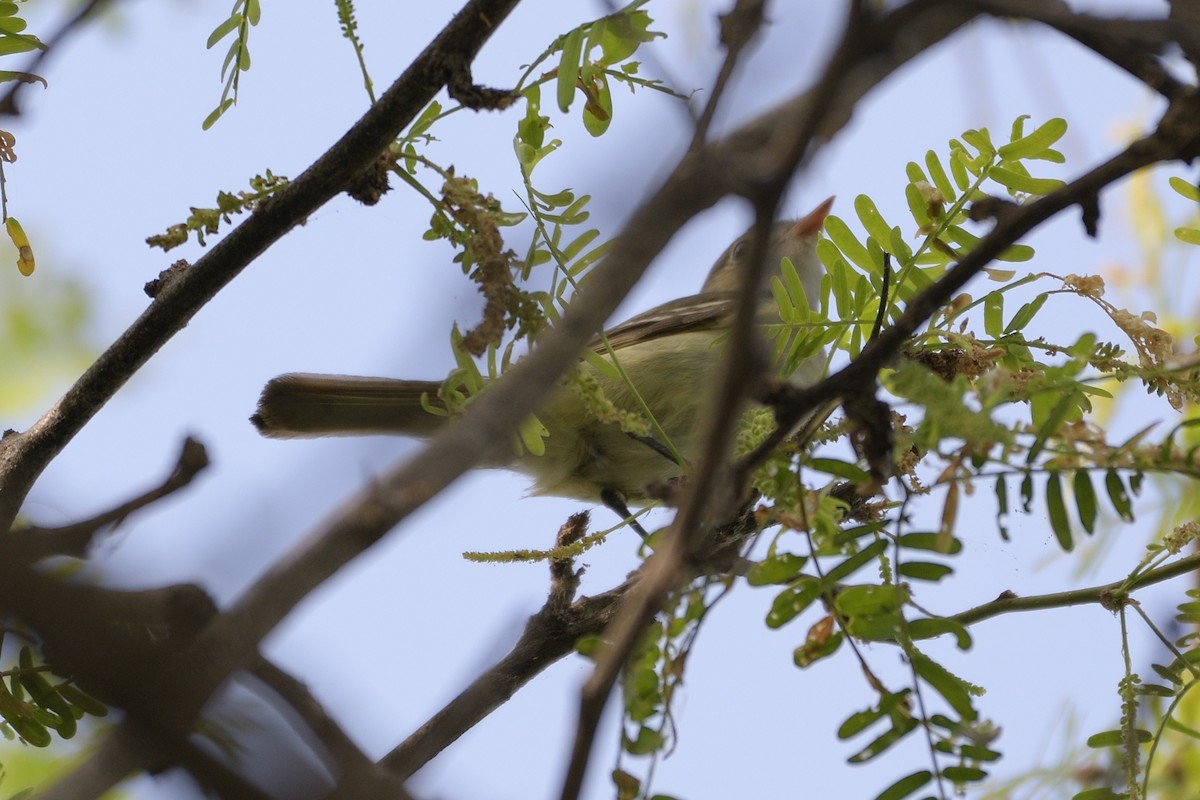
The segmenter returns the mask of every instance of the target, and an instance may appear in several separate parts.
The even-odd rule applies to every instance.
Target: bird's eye
[[[744,258],[748,255],[751,243],[748,239],[737,241],[732,249],[731,256],[733,260],[740,260]]]

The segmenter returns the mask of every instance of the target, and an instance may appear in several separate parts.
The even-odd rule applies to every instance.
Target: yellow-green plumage
[[[711,269],[700,294],[665,303],[607,331],[606,339],[671,445],[652,432],[653,443],[633,437],[615,423],[598,421],[578,392],[565,384],[558,387],[537,414],[549,433],[542,456],[524,453],[501,465],[533,476],[535,492],[594,501],[614,491],[636,505],[648,501],[647,489],[685,474],[686,469],[665,452],[674,447],[687,464],[696,460],[700,419],[714,372],[720,361],[736,295],[749,254],[750,232],[728,247]],[[393,434],[421,437],[432,435],[449,417],[432,413],[422,405],[422,396],[438,408],[436,382],[289,373],[267,383],[252,421],[265,436],[282,438],[340,435]],[[799,220],[774,225],[767,267],[776,271],[785,256],[795,265],[810,300],[817,298],[822,270],[815,253],[815,240],[831,201]],[[594,376],[605,397],[619,409],[642,413],[628,385],[618,377],[585,361],[583,368]],[[769,291],[764,291],[760,314],[764,322],[779,319]],[[599,338],[590,345],[602,358],[611,359]],[[798,379],[806,382],[814,377],[803,367]]]

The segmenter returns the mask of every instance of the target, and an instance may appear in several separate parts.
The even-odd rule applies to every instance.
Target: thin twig
[[[16,529],[0,537],[6,556],[32,562],[55,555],[84,557],[99,531],[119,525],[132,513],[189,485],[195,477],[210,464],[204,446],[197,440],[187,436],[183,444],[177,461],[171,472],[162,483],[143,494],[89,519],[56,528],[45,528],[37,526]]]
[[[703,144],[719,103],[743,51],[750,43],[762,25],[765,0],[737,0],[735,7],[728,13],[720,16],[720,41],[727,51],[712,90],[701,114],[696,121],[691,147],[695,148]]]
[[[1159,568],[1145,572],[1138,577],[1134,586],[1128,586],[1128,578],[1107,584],[1075,590],[1024,597],[1006,593],[995,600],[947,617],[963,625],[968,625],[1010,613],[1068,607],[1086,604],[1102,604],[1115,592],[1133,591],[1183,575],[1200,571],[1200,554],[1189,556]]]

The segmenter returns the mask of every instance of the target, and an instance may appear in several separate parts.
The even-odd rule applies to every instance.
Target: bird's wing
[[[631,344],[681,332],[700,330],[714,327],[733,312],[736,297],[735,293],[709,293],[689,296],[668,302],[642,313],[606,331],[605,335],[613,349],[620,349]],[[600,337],[594,337],[588,345],[590,349],[600,353],[606,352]]]

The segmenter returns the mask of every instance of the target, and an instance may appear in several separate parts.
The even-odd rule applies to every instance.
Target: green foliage
[[[1012,516],[1043,504],[1060,549],[1074,549],[1080,532],[1091,535],[1111,516],[1130,521],[1144,474],[1197,477],[1196,445],[1178,446],[1196,427],[1186,420],[1156,443],[1143,431],[1121,442],[1109,442],[1094,409],[1124,384],[1142,384],[1180,410],[1197,396],[1197,372],[1173,367],[1172,339],[1146,314],[1133,314],[1106,301],[1100,278],[992,268],[987,276],[998,285],[977,298],[962,294],[934,315],[880,380],[895,411],[895,449],[909,499],[897,508],[841,502],[840,484],[869,485],[867,471],[838,455],[781,450],[756,476],[760,521],[777,526],[765,558],[747,572],[748,584],[774,590],[765,623],[778,630],[816,614],[795,650],[794,661],[802,669],[863,640],[900,646],[912,670],[911,685],[897,689],[871,678],[877,702],[849,717],[838,732],[845,739],[865,737],[850,762],[869,761],[918,731],[928,739],[934,769],[917,769],[888,788],[879,797],[904,797],[925,790],[932,780],[959,790],[983,780],[999,753],[990,747],[997,732],[976,709],[977,690],[916,647],[916,642],[949,633],[963,650],[972,644],[966,626],[951,618],[915,613],[908,582],[936,583],[951,578],[964,543],[957,535],[959,501],[982,481],[995,495],[998,534],[1006,539]],[[947,155],[930,152],[906,169],[905,197],[919,243],[910,248],[904,227],[889,221],[869,197],[857,197],[852,206],[861,235],[844,219],[831,215],[817,251],[827,269],[816,311],[810,310],[802,289],[786,274],[771,286],[783,312],[775,352],[784,358],[801,359],[825,351],[830,362],[858,357],[879,318],[894,320],[910,300],[974,247],[980,238],[968,230],[968,205],[986,198],[995,186],[1020,203],[1061,186],[1036,163],[1063,161],[1053,146],[1066,130],[1065,121],[1052,119],[1027,134],[1023,117],[1015,122],[1007,142],[997,146],[987,130],[970,131],[950,142]],[[1047,310],[1070,302],[1090,304],[1104,313],[1130,352],[1092,332],[1077,333],[1075,341],[1053,342],[1034,331]],[[935,531],[915,530],[906,506],[939,491],[942,497],[941,523]],[[1137,774],[1136,744],[1147,736],[1128,721],[1117,737],[1131,776]],[[1126,720],[1133,720],[1142,687],[1131,672],[1120,691]],[[1172,555],[1164,548],[1130,579],[1130,587]],[[1034,258],[1032,248],[1014,244],[1001,258],[1018,263]],[[1009,501],[1012,486],[1020,486],[1019,505]],[[812,486],[797,485],[796,466]],[[872,564],[879,577],[862,580]]]
[[[358,35],[358,29],[353,0],[335,0],[337,14],[343,37],[350,43],[355,53],[363,78],[365,90],[372,104],[376,101],[372,80],[368,72],[364,57],[364,46]]]
[[[226,224],[232,223],[231,215],[250,212],[268,202],[273,194],[287,184],[288,180],[285,176],[277,176],[268,169],[265,176],[257,175],[250,180],[250,191],[239,191],[235,194],[222,191],[218,192],[216,206],[212,208],[192,208],[189,217],[183,222],[170,225],[164,233],[147,237],[147,244],[168,251],[187,242],[190,234],[194,233],[200,246],[206,246],[205,235],[216,235],[222,221]]]
[[[19,8],[17,3],[4,0],[0,2],[0,56],[21,54],[37,49],[44,49],[45,45],[34,35],[24,33],[28,23],[18,15]],[[0,219],[4,220],[6,232],[18,251],[17,267],[22,276],[31,276],[35,266],[33,250],[20,222],[8,213],[8,192],[0,192]],[[3,164],[16,162],[15,135],[5,130],[0,130],[0,184],[4,183]],[[0,84],[13,82],[30,83],[39,83],[44,87],[48,86],[46,80],[38,75],[21,71],[0,70]]]
[[[671,706],[673,699],[682,687],[686,663],[702,620],[727,589],[727,584],[698,585],[675,597],[646,631],[622,673],[621,685],[624,702],[625,725],[622,737],[622,760],[632,757],[649,759],[651,773],[654,764],[670,747],[675,735]],[[618,764],[614,772],[614,782],[621,797],[650,797],[648,783],[640,780]]]
[[[1200,203],[1200,187],[1185,181],[1178,177],[1172,176],[1169,180],[1169,185],[1182,197],[1196,203]],[[1191,245],[1200,245],[1200,228],[1192,226],[1180,226],[1175,229],[1174,234],[1179,240]]]
[[[47,747],[53,742],[55,733],[60,739],[72,739],[77,731],[77,721],[88,715],[103,717],[107,714],[107,707],[67,680],[51,680],[53,674],[46,664],[38,662],[31,647],[25,645],[20,648],[17,666],[0,673],[0,731],[7,739],[15,738],[24,743],[36,747]]]
[[[202,127],[206,130],[212,127],[237,101],[241,73],[249,70],[251,63],[248,41],[250,27],[257,26],[261,17],[260,0],[234,0],[230,15],[211,32],[206,43],[207,49],[211,49],[219,42],[232,34],[233,36],[221,68],[221,77],[224,82],[224,87],[217,105],[203,121]]]
[[[19,7],[17,3],[6,0],[0,3],[0,56],[11,55],[45,49],[46,45],[33,35],[24,33],[27,27],[27,22],[19,16]],[[31,79],[46,84],[44,79],[24,73],[8,73],[0,77],[0,81],[17,80],[27,81]]]

